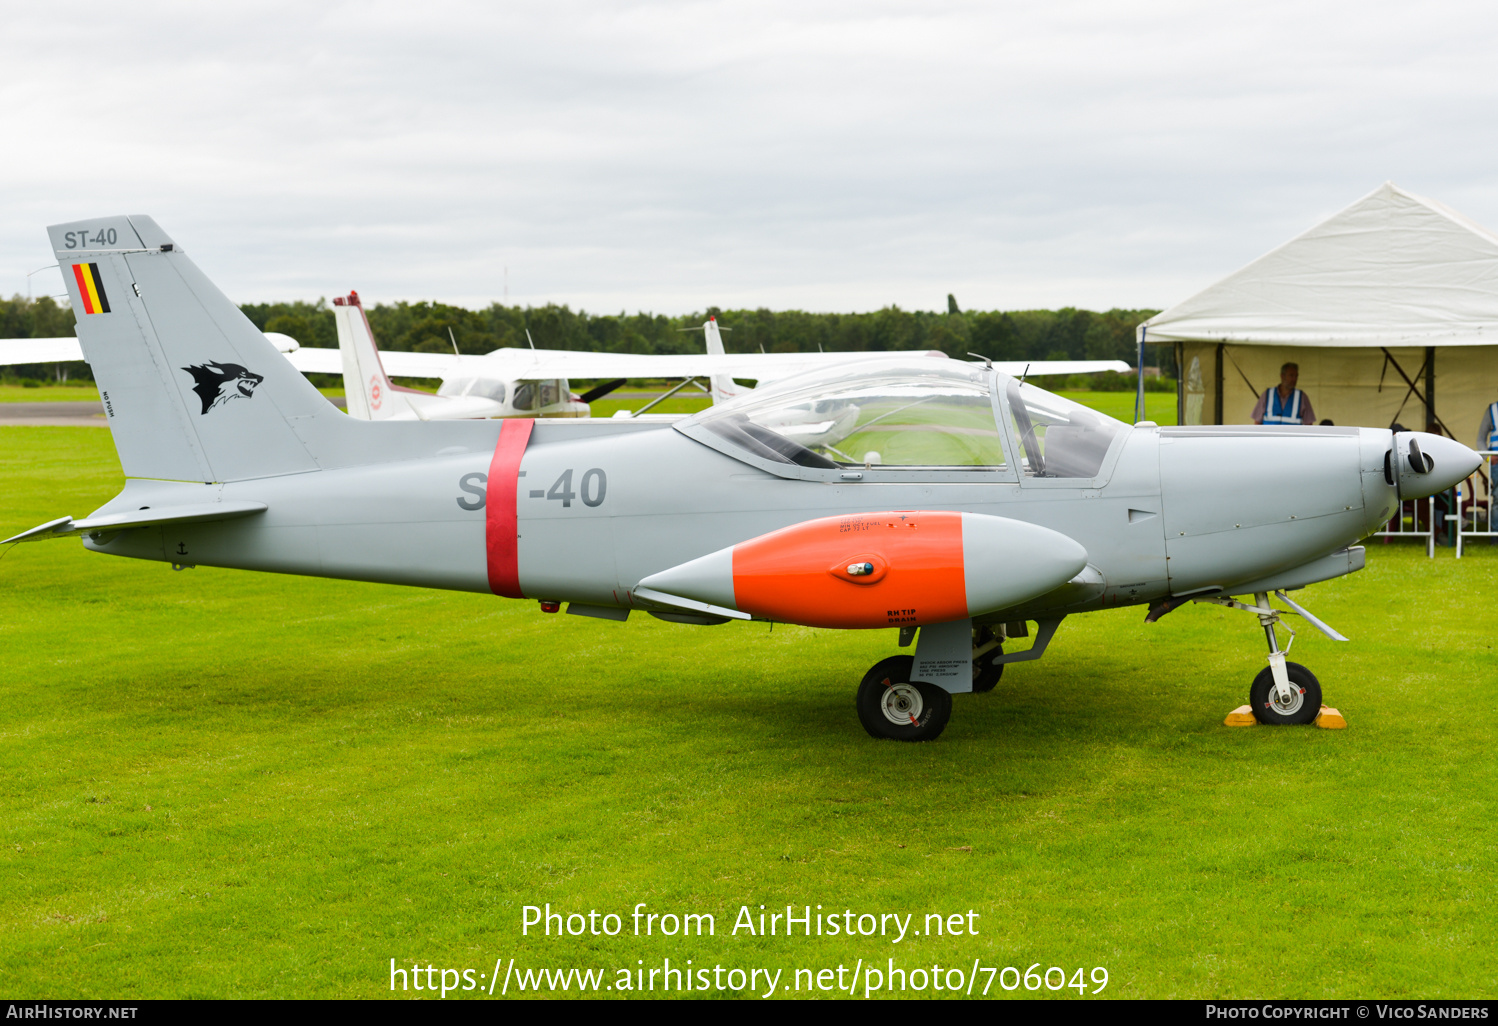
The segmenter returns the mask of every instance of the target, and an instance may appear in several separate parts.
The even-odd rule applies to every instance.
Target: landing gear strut
[[[985,693],[991,691],[1001,678],[1005,665],[994,660],[1003,655],[1002,641],[989,626],[976,627],[973,632],[972,681],[972,692],[977,693]]]
[[[1316,676],[1303,665],[1287,661],[1286,657],[1295,637],[1295,631],[1281,622],[1282,611],[1271,608],[1268,593],[1255,593],[1255,605],[1250,606],[1226,597],[1215,597],[1199,600],[1255,613],[1264,632],[1269,647],[1268,666],[1255,677],[1250,689],[1250,707],[1259,723],[1267,725],[1305,725],[1314,721],[1322,706],[1322,690]],[[1282,591],[1275,594],[1297,614],[1333,640],[1344,641],[1348,640],[1291,600]],[[1276,631],[1281,625],[1290,634],[1290,641],[1283,651],[1279,648]]]

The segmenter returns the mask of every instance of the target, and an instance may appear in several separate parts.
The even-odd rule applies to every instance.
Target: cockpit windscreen
[[[837,375],[818,373],[814,382],[794,383],[701,412],[686,423],[702,426],[740,449],[772,461],[828,469],[851,466],[989,469],[1006,467],[1005,449],[993,413],[990,383],[993,374],[970,364],[926,358],[878,364],[862,372],[843,367]]]
[[[1092,478],[1098,474],[1113,438],[1127,426],[1112,418],[1030,384],[1021,384],[1013,379],[1005,379],[1006,398],[1019,444],[1023,476],[1038,478]]]

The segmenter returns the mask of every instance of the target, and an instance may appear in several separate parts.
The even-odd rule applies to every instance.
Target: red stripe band
[[[84,264],[73,264],[72,268],[86,314],[93,314],[97,312],[92,306],[89,293],[88,285],[84,277]]]
[[[504,419],[490,466],[486,489],[486,545],[488,580],[492,592],[503,597],[524,598],[520,586],[518,568],[518,470],[534,426],[534,419]]]

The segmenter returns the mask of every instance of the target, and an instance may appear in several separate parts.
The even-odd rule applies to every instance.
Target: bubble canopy
[[[1089,478],[1097,475],[1113,438],[1126,426],[1071,401],[973,363],[908,356],[813,372],[786,379],[699,413],[676,425],[682,432],[724,452],[783,476],[847,479],[849,470],[862,470],[877,478],[904,477],[915,471],[972,480],[973,475],[1003,479],[1052,477]]]

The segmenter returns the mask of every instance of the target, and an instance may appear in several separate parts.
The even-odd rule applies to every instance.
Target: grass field
[[[50,383],[37,387],[27,387],[18,384],[0,383],[0,403],[15,402],[85,401],[98,399],[98,391],[91,381]]]
[[[867,665],[896,651],[894,634],[756,626],[679,627],[636,614],[627,624],[540,613],[532,602],[110,559],[60,541],[13,547],[0,561],[0,990],[10,998],[389,996],[389,960],[488,973],[498,957],[531,967],[641,968],[661,964],[783,969],[782,994],[797,969],[863,965],[1107,968],[1106,997],[1492,997],[1498,994],[1494,708],[1498,548],[1475,545],[1461,562],[1411,546],[1372,546],[1366,571],[1306,590],[1303,602],[1353,639],[1342,646],[1303,630],[1294,647],[1350,721],[1348,731],[1222,727],[1263,662],[1261,634],[1248,615],[1189,605],[1151,626],[1133,608],[1067,620],[1045,660],[1013,666],[991,695],[957,697],[951,725],[935,744],[873,742],[854,718],[853,688]],[[0,427],[0,532],[94,509],[121,484],[108,432],[80,428]],[[740,905],[878,913],[978,912],[976,937],[730,937]],[[620,937],[521,937],[521,906],[547,903],[564,912],[625,914]],[[633,937],[627,914],[640,901],[652,912],[714,912],[715,938]]]

